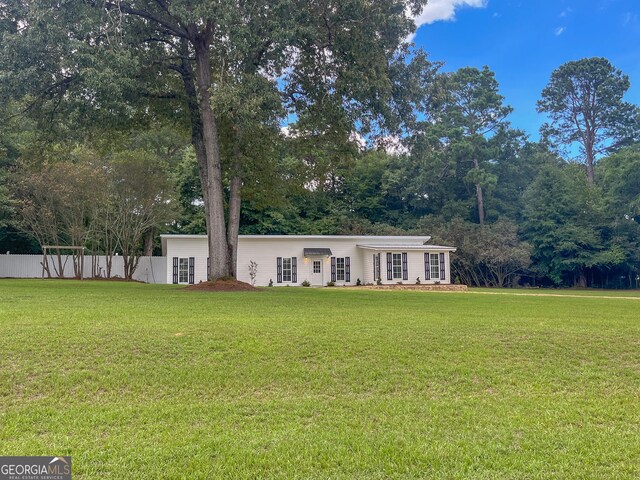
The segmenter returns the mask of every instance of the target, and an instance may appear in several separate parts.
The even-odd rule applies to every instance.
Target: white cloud
[[[560,13],[559,17],[564,18],[566,17],[573,12],[573,9],[570,7],[568,7]]]
[[[623,26],[627,26],[638,22],[638,15],[637,13],[627,12],[624,17],[623,22]]]
[[[425,24],[429,24],[442,20],[446,21],[455,19],[455,14],[456,10],[462,7],[483,8],[487,6],[489,0],[430,0],[419,15],[413,18],[417,28]]]
[[[404,145],[400,137],[393,135],[395,136],[387,136],[376,140],[375,145],[376,148],[383,148],[388,155],[399,156],[409,153],[409,149]]]
[[[564,27],[559,27],[555,29],[555,35],[558,36],[562,35],[565,32],[566,28]]]

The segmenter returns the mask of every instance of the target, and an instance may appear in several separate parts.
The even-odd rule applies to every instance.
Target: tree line
[[[159,232],[209,233],[210,279],[235,274],[237,234],[429,234],[437,242],[458,246],[453,265],[455,281],[472,285],[493,286],[538,285],[636,288],[639,282],[640,160],[638,107],[623,100],[630,79],[604,58],[586,58],[557,67],[541,94],[537,109],[548,118],[536,143],[507,121],[510,112],[492,70],[468,67],[451,72],[405,41],[415,27],[409,15],[420,10],[425,2],[382,1],[366,6],[359,1],[193,2],[189,0],[95,2],[79,1],[63,6],[34,0],[0,3],[0,108],[3,121],[0,127],[0,251],[33,252],[50,243],[88,246],[91,252],[123,256],[132,275],[138,255],[158,249]]]

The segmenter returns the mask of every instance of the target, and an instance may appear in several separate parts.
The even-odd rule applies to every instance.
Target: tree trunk
[[[66,267],[66,261],[63,265],[62,258],[62,256],[60,250],[57,250],[57,254],[58,270],[58,277],[61,278],[65,278],[64,271],[65,265]]]
[[[482,188],[480,184],[476,184],[476,191],[478,208],[479,222],[480,225],[484,225],[485,220],[484,205],[483,192]]]
[[[49,266],[48,258],[46,254],[44,255],[43,256],[43,260],[41,264],[43,268],[43,277],[44,279],[44,274],[45,272],[47,274],[47,278],[52,278],[51,272]]]
[[[151,228],[151,229],[144,233],[144,239],[143,256],[153,256],[153,242],[155,234],[155,228]]]
[[[594,148],[595,150],[596,135],[592,120],[585,116],[585,130],[583,135],[583,139],[586,158],[586,170],[588,183],[592,186],[595,182],[594,169],[595,155]]]
[[[478,183],[476,186],[476,190],[479,224],[484,226],[485,219],[484,202],[482,186]],[[479,170],[479,165],[478,161],[474,157],[473,161],[474,169]]]
[[[595,183],[594,168],[594,154],[592,148],[586,148],[586,166],[587,178],[588,182],[592,185]]]
[[[123,251],[123,262],[124,278],[127,280],[132,280],[133,275],[137,268],[139,261],[140,256],[125,254]]]
[[[229,269],[233,277],[237,277],[237,253],[241,205],[241,190],[242,182],[239,176],[234,174],[231,179],[228,214],[227,239],[229,247]]]
[[[95,248],[92,248],[91,255],[91,278],[97,278],[98,265],[98,261],[96,252]]]
[[[82,271],[81,258],[82,258],[81,254],[77,254],[74,250],[72,253],[73,266],[74,272],[74,277],[79,279],[82,278]]]
[[[233,127],[233,156],[231,170],[230,189],[228,207],[227,236],[227,240],[229,247],[229,268],[232,276],[237,277],[237,254],[241,207],[241,197],[242,181],[241,160],[240,141],[239,128]]]
[[[210,89],[212,85],[209,47],[210,41],[206,36],[196,36],[193,43],[195,50],[197,89],[202,128],[204,148],[206,155],[206,165],[200,166],[201,170],[206,170],[206,178],[201,178],[203,192],[207,191],[209,195],[204,195],[207,207],[205,207],[209,252],[209,279],[216,279],[232,275],[229,269],[230,261],[230,253],[227,240],[224,210],[224,196],[222,180],[222,169],[216,120],[211,105]]]
[[[111,251],[107,251],[109,252],[105,252],[105,257],[106,279],[110,279],[112,274],[113,258],[113,252]]]
[[[207,162],[207,156],[204,144],[203,133],[203,128],[194,76],[189,55],[189,48],[187,40],[183,39],[181,43],[181,65],[178,70],[181,75],[187,96],[187,101],[190,114],[191,128],[191,138],[199,168],[199,174],[205,212],[205,218],[208,219],[208,215],[209,203],[207,198],[208,192],[205,187],[208,185]]]
[[[587,286],[587,277],[584,271],[585,270],[580,270],[578,274],[578,277],[576,281],[576,287],[582,288],[586,288]]]

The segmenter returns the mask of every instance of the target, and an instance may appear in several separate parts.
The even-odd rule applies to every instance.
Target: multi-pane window
[[[313,272],[314,274],[318,274],[321,273],[321,261],[317,260],[314,260],[313,263]]]
[[[282,276],[283,282],[291,282],[292,280],[292,259],[290,258],[283,258],[282,261]]]
[[[431,253],[430,256],[430,273],[431,279],[439,279],[440,277],[440,269],[439,254],[435,253]]]
[[[392,256],[392,269],[393,279],[402,279],[402,254],[398,253],[393,253]]]
[[[345,258],[336,258],[336,280],[339,281],[345,281]]]
[[[179,277],[178,279],[179,283],[188,283],[189,279],[189,259],[187,258],[179,258],[179,267],[178,274],[179,272]]]

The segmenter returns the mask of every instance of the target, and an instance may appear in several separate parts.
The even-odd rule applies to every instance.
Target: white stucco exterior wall
[[[195,235],[191,236],[162,236],[163,252],[167,259],[167,284],[173,283],[173,257],[184,258],[195,257],[194,277],[195,283],[202,281],[206,281],[207,275],[207,260],[208,254],[207,237],[204,235]]]
[[[374,275],[374,255],[380,254],[380,277],[381,283],[385,285],[401,283],[406,284],[416,284],[419,277],[421,284],[447,284],[451,283],[450,267],[450,252],[436,247],[427,250],[413,251],[402,250],[402,248],[394,249],[389,248],[380,250],[361,250],[364,254],[363,258],[364,272],[364,283],[376,283],[377,279]],[[396,279],[389,280],[387,277],[387,253],[397,253],[401,254],[407,252],[407,262],[408,280]],[[445,278],[431,278],[425,281],[425,269],[424,252],[439,254],[444,252],[445,258]]]
[[[358,278],[363,281],[362,251],[357,248],[356,239],[352,238],[339,239],[335,238],[317,239],[307,238],[275,239],[263,238],[243,238],[239,240],[237,274],[238,280],[250,283],[248,264],[252,260],[258,263],[258,273],[256,279],[256,286],[267,286],[272,279],[274,285],[300,285],[305,281],[312,283],[312,276],[313,260],[320,260],[322,264],[322,286],[331,280],[331,264],[330,257],[323,256],[304,258],[304,248],[329,248],[332,252],[332,256],[341,258],[350,257],[351,282],[337,281],[335,285],[355,285]],[[297,257],[297,283],[289,282],[277,283],[277,257]]]
[[[358,278],[364,284],[376,282],[373,273],[373,254],[379,251],[357,247],[360,245],[384,245],[386,250],[380,250],[381,258],[381,279],[383,284],[394,284],[401,281],[406,284],[414,284],[419,276],[421,283],[431,284],[438,282],[443,284],[450,283],[449,251],[453,248],[424,246],[429,237],[423,236],[386,237],[368,236],[239,236],[238,248],[237,275],[238,280],[251,284],[249,265],[251,261],[257,262],[256,286],[268,286],[271,280],[274,286],[299,285],[306,281],[316,285],[326,285],[331,279],[331,260],[329,256],[304,257],[304,248],[330,248],[333,257],[341,258],[350,257],[350,281],[336,281],[336,285],[356,285]],[[194,282],[206,281],[208,249],[206,235],[162,235],[164,253],[167,259],[167,283],[173,283],[173,257],[184,258],[194,257]],[[434,253],[444,252],[446,279],[424,280],[424,248]],[[387,280],[387,270],[386,255],[387,251],[397,253],[407,252],[408,280],[404,281],[400,279]],[[297,257],[297,281],[277,283],[277,257],[289,258]],[[321,261],[321,275],[312,273],[314,260]],[[423,249],[419,251],[402,249],[408,245]]]

